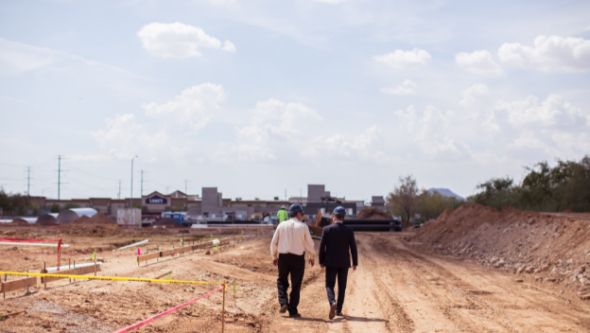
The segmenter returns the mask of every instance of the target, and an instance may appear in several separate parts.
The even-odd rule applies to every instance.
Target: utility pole
[[[60,179],[61,167],[61,155],[58,155],[58,198],[56,199],[60,200],[60,189],[61,183]]]
[[[135,157],[131,159],[131,193],[130,204],[130,208],[133,208],[133,163],[135,158],[138,158],[138,156],[135,156]]]
[[[120,199],[121,195],[121,180],[119,180],[119,186],[118,199]]]
[[[27,195],[30,196],[30,167],[28,167],[27,174],[28,172],[27,179]]]
[[[141,170],[141,188],[140,190],[141,198],[143,198],[143,170]]]

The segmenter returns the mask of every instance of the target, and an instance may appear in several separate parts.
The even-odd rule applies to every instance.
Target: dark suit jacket
[[[324,227],[322,233],[319,252],[319,264],[328,267],[343,267],[347,268],[351,267],[350,258],[350,254],[352,254],[353,265],[358,267],[358,260],[357,249],[353,230],[349,227],[341,223],[334,223],[334,224]]]

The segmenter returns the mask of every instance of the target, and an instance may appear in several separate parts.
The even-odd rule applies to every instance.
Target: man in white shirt
[[[315,254],[314,243],[311,237],[308,226],[302,222],[303,218],[303,210],[300,204],[292,204],[289,209],[290,220],[280,223],[275,232],[270,247],[273,264],[278,267],[279,275],[277,281],[279,303],[281,304],[280,313],[285,313],[288,309],[290,318],[302,317],[297,310],[300,299],[300,291],[305,269],[305,253],[309,255],[309,263],[313,267]],[[287,297],[287,290],[289,286],[289,273],[291,276],[291,294]]]

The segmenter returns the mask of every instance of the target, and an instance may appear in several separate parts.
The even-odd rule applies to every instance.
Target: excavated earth
[[[278,312],[276,285],[277,270],[272,264],[269,253],[270,231],[258,236],[254,230],[244,230],[247,237],[241,244],[234,241],[209,255],[203,250],[173,258],[163,258],[136,265],[137,248],[112,252],[114,248],[148,238],[150,253],[158,246],[161,250],[180,245],[180,237],[187,244],[219,236],[219,231],[190,230],[189,235],[168,229],[115,230],[111,228],[40,228],[0,227],[0,238],[63,238],[71,247],[63,250],[62,261],[89,262],[93,250],[106,262],[100,276],[167,278],[169,271],[173,280],[236,281],[236,293],[231,288],[226,295],[226,332],[538,332],[590,332],[590,303],[579,296],[570,275],[560,275],[562,267],[574,271],[581,265],[576,245],[571,252],[572,263],[552,264],[543,272],[515,274],[516,264],[502,247],[514,243],[505,239],[523,224],[540,244],[537,249],[553,244],[571,230],[584,233],[587,242],[588,222],[572,222],[564,229],[559,217],[552,216],[551,242],[542,238],[544,231],[533,231],[546,224],[537,216],[531,225],[528,219],[486,220],[464,228],[457,224],[470,223],[471,217],[459,222],[453,216],[469,216],[478,220],[480,207],[466,207],[446,214],[427,228],[415,233],[356,233],[360,265],[356,272],[350,274],[344,311],[345,317],[329,321],[323,269],[307,265],[299,309],[303,318],[293,320]],[[41,286],[31,287],[28,295],[25,290],[7,293],[5,300],[0,294],[0,314],[24,311],[0,320],[0,332],[111,332],[190,300],[215,289],[216,285],[188,285],[109,281],[77,281],[70,283],[67,279],[47,284],[47,290]],[[222,293],[218,292],[137,330],[137,332],[221,332]],[[39,271],[45,261],[49,267],[55,265],[55,249],[3,245],[0,249],[0,270]],[[533,250],[524,251],[527,238],[518,242],[523,263],[543,267]],[[488,225],[488,232],[472,240],[473,245],[462,253],[469,234]],[[553,267],[557,267],[560,280],[536,279],[538,273],[551,277]],[[546,249],[547,263],[553,262],[554,253]],[[442,231],[452,227],[452,220],[456,227],[451,234]],[[482,257],[484,242],[490,246]],[[500,259],[506,263],[495,268]]]

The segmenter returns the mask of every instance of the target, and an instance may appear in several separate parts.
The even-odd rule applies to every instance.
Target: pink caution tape
[[[57,271],[59,271],[61,254],[61,247],[63,240],[63,239],[44,240],[34,239],[26,239],[4,238],[0,238],[0,241],[4,241],[20,243],[33,243],[54,242],[58,242],[57,253]]]
[[[48,240],[30,239],[22,239],[4,238],[0,238],[0,241],[20,242],[60,242],[63,240],[61,239]]]
[[[136,323],[129,326],[121,329],[112,333],[122,333],[129,332],[138,328],[146,325],[158,318],[159,318],[174,312],[201,299],[205,297],[209,296],[215,293],[215,292],[223,290],[224,286],[223,286],[199,297],[177,306],[159,314]]]

